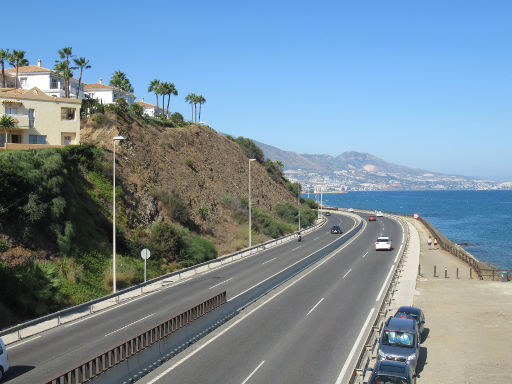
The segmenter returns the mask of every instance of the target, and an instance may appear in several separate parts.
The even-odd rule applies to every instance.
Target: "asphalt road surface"
[[[120,305],[10,345],[8,351],[11,368],[6,378],[7,383],[36,383],[48,380],[66,371],[209,298],[226,289],[229,303],[233,307],[243,306],[259,297],[258,301],[241,312],[218,331],[227,332],[205,346],[217,331],[195,345],[194,349],[206,346],[160,378],[158,382],[242,383],[254,371],[249,381],[257,383],[282,382],[334,382],[355,341],[371,309],[377,306],[376,298],[392,266],[402,239],[402,230],[399,224],[387,218],[378,218],[377,222],[367,223],[365,217],[363,228],[347,242],[347,236],[330,234],[331,225],[341,225],[344,234],[357,226],[356,219],[332,214],[326,224],[318,230],[303,237],[303,242],[291,242],[209,272],[169,286],[162,290],[139,297]],[[376,252],[373,244],[379,235],[388,235],[393,238],[395,249],[390,252]],[[140,382],[151,380],[189,353],[187,349]],[[265,302],[281,289],[286,289],[271,301]],[[281,287],[264,296],[268,291],[284,282]],[[240,320],[234,327],[228,327]]]

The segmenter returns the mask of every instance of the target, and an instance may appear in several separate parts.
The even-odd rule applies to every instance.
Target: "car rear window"
[[[389,242],[389,238],[379,238],[378,237],[377,242]]]
[[[372,381],[372,384],[408,384],[407,380],[403,379],[403,378],[386,375],[377,375],[374,381]]]

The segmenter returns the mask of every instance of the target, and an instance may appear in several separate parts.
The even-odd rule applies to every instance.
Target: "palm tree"
[[[72,70],[70,70],[76,68],[74,67],[70,68],[67,62],[63,61],[59,62],[57,61],[54,67],[54,69],[59,75],[60,76],[64,78],[65,88],[65,97],[69,98],[70,94],[69,87],[69,81],[73,76]]]
[[[74,56],[72,53],[72,47],[65,47],[57,52],[61,59],[65,60],[61,62],[56,61],[55,69],[61,73],[64,78],[65,84],[65,97],[69,98],[70,94],[70,89],[69,91],[70,85],[69,80],[73,75],[71,70],[76,68],[70,67],[69,63],[69,59]],[[60,70],[57,69],[57,66],[59,66]],[[61,65],[61,63],[65,63],[65,65]]]
[[[202,104],[206,103],[206,99],[201,95],[198,96],[199,108],[199,121],[201,121],[201,108]]]
[[[2,87],[5,88],[6,88],[5,68],[5,61],[8,60],[9,56],[9,49],[0,49],[0,61],[1,67],[2,83]]]
[[[155,78],[155,79],[151,81],[148,88],[148,92],[154,92],[155,94],[157,105],[157,112],[159,108],[158,103],[158,96],[159,92],[160,80],[159,80]]]
[[[83,57],[78,58],[80,59],[74,59],[75,64],[80,68],[80,73],[78,85],[78,88],[76,96],[77,100],[79,98],[79,94],[80,90],[81,82],[83,71],[85,69],[90,69],[91,67],[89,64],[89,60]]]
[[[6,115],[4,114],[0,116],[0,127],[2,127],[5,131],[5,143],[9,142],[8,141],[8,130],[10,130],[16,126],[16,122],[12,116]]]
[[[167,110],[168,117],[170,113],[169,108],[170,100],[170,96],[173,95],[177,96],[178,94],[178,92],[173,83],[166,83],[167,95],[168,95]]]
[[[198,96],[193,93],[189,93],[185,98],[185,101],[189,103],[191,105],[192,113],[192,118],[191,120],[193,123],[194,119],[194,108],[195,100],[197,97]]]
[[[18,77],[19,67],[22,66],[27,66],[29,63],[27,59],[24,56],[26,52],[22,50],[13,50],[13,52],[8,54],[8,58],[9,62],[10,65],[16,68],[15,88],[18,88]]]
[[[135,91],[134,90],[130,82],[125,73],[119,70],[115,71],[117,72],[114,72],[110,81],[109,85],[113,86],[122,90],[129,93],[133,93]]]

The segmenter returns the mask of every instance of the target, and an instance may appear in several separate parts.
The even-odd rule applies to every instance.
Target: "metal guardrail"
[[[81,304],[58,311],[48,315],[24,322],[0,331],[0,336],[4,337],[4,342],[8,344],[47,330],[88,315],[106,308],[106,302],[108,306],[120,304],[121,302],[145,293],[144,288],[157,283],[165,284],[165,280],[173,279],[180,280],[189,276],[222,266],[223,265],[257,253],[261,251],[290,241],[299,235],[295,232],[276,239],[273,239],[263,243],[200,264],[161,276],[156,278],[119,291]],[[323,217],[316,223],[300,230],[302,235],[306,234],[314,230],[323,225],[327,220]],[[44,323],[44,329],[27,330],[32,327],[35,328]],[[6,338],[7,335],[13,336],[10,338]]]
[[[440,247],[463,261],[473,268],[481,280],[483,279],[480,263],[476,258],[460,246],[454,243],[447,238],[440,232],[428,221],[420,216],[419,220],[432,235],[434,237],[438,240]]]
[[[494,281],[496,280],[501,281],[509,281],[511,280],[512,270],[502,269],[480,269],[480,270],[482,274],[482,278],[487,278]]]
[[[360,354],[357,361],[356,366],[351,375],[348,384],[362,384],[364,381],[364,374],[367,371],[378,344],[378,342],[383,325],[387,317],[392,298],[396,290],[396,286],[398,282],[400,274],[403,268],[404,262],[404,255],[408,249],[410,237],[410,233],[406,224],[405,226],[407,233],[406,241],[398,262],[381,304],[375,320],[371,329],[371,331],[366,340],[363,349]]]
[[[226,303],[226,291],[217,295],[188,310],[125,342],[101,354],[47,382],[47,384],[79,384],[84,383],[97,376],[116,365],[175,332],[195,320],[201,317]]]

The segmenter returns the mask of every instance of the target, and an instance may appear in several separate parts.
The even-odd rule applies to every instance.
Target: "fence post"
[[[437,277],[436,272],[436,265],[434,265],[434,273],[433,277]]]
[[[445,267],[444,270],[444,274],[445,276],[443,277],[447,278],[448,277],[447,274],[447,267]]]

